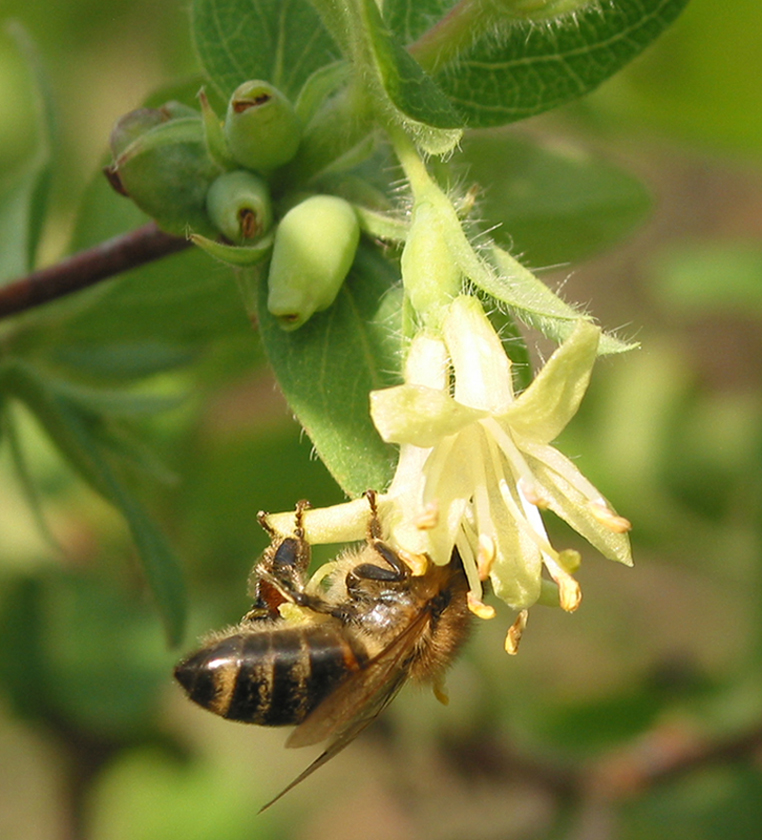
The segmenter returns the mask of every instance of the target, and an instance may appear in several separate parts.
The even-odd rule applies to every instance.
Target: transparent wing
[[[405,665],[411,652],[430,618],[429,610],[424,610],[385,648],[360,671],[352,675],[330,695],[293,731],[286,743],[286,747],[303,747],[330,739],[325,751],[281,792],[260,810],[266,809],[351,743],[358,734],[370,724],[394,697],[407,679],[408,673]]]

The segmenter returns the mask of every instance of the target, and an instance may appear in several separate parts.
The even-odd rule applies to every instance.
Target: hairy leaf
[[[317,14],[306,0],[194,0],[192,8],[192,26],[196,48],[203,66],[220,95],[226,100],[238,85],[250,79],[262,79],[271,83],[294,101],[304,82],[315,70],[339,58],[339,51],[320,21]]]
[[[280,385],[290,405],[312,440],[319,455],[337,481],[348,494],[356,496],[368,489],[384,489],[391,479],[397,452],[381,440],[370,418],[368,392],[398,382],[394,372],[399,368],[399,311],[397,295],[389,291],[398,280],[391,267],[375,250],[361,244],[355,263],[337,299],[329,309],[312,317],[304,326],[293,332],[283,331],[267,310],[267,288],[263,278],[260,286],[259,319],[262,339]]]
[[[689,0],[600,0],[581,4],[578,10],[548,21],[519,20],[492,6],[493,24],[473,38],[463,39],[464,48],[454,53],[446,63],[435,72],[434,79],[471,128],[501,125],[528,117],[561,105],[591,91],[633,59],[672,22]],[[383,10],[390,26],[404,43],[415,41],[455,5],[449,0],[387,0]]]

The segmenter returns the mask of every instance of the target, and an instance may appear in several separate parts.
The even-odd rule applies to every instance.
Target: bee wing
[[[324,699],[291,734],[285,745],[290,748],[307,746],[319,743],[330,737],[335,740],[343,736],[346,730],[354,731],[353,737],[374,719],[399,690],[407,677],[407,673],[402,669],[404,661],[420,637],[420,632],[429,620],[429,611],[423,610],[400,633],[396,638],[360,670],[353,674]]]
[[[423,611],[385,648],[360,671],[354,674],[342,684],[317,707],[292,733],[286,743],[286,747],[299,747],[318,743],[330,737],[330,741],[322,754],[314,761],[281,792],[260,809],[260,813],[269,807],[351,743],[358,734],[371,723],[398,692],[407,678],[407,673],[402,667],[406,657],[419,637],[419,632],[429,618],[429,612]]]

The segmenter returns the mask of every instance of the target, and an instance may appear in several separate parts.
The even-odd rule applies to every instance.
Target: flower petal
[[[485,412],[472,409],[458,403],[444,391],[421,385],[404,384],[370,393],[370,410],[373,421],[382,438],[387,442],[412,444],[424,448],[432,447],[442,438],[459,432],[463,427],[484,416]]]
[[[515,434],[539,443],[549,443],[556,438],[577,411],[588,385],[596,355],[600,336],[600,329],[587,321],[579,321],[570,337],[555,351],[527,389],[522,392],[499,420],[508,423]]]
[[[441,442],[432,453],[424,469],[426,484],[423,504],[434,503],[438,511],[438,521],[436,526],[428,531],[429,553],[434,563],[441,564],[449,562],[455,540],[474,490],[475,477],[473,468],[480,458],[478,438],[475,427],[468,427],[458,435]]]
[[[443,333],[455,372],[455,400],[463,405],[493,413],[502,413],[513,403],[513,392],[511,374],[511,363],[506,355],[499,338],[484,312],[479,300],[470,296],[462,295],[453,301],[443,322]]]
[[[549,446],[527,444],[523,449],[527,461],[537,481],[542,487],[547,506],[573,528],[607,558],[632,566],[630,541],[626,533],[617,532],[606,526],[590,504],[602,499],[598,492],[582,475],[574,464],[557,450]]]

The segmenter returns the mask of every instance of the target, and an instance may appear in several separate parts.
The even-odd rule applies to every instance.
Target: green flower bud
[[[413,308],[426,321],[439,319],[448,303],[460,291],[461,273],[452,255],[441,229],[439,213],[428,201],[420,201],[413,209],[412,220],[401,257],[401,270],[404,287]]]
[[[224,128],[231,154],[240,165],[247,168],[266,172],[287,163],[295,156],[301,139],[301,127],[293,106],[281,92],[267,82],[256,80],[247,82],[238,87],[230,99]]]
[[[122,118],[112,132],[111,143],[114,161],[105,171],[114,188],[128,196],[166,231],[178,235],[183,235],[190,229],[211,235],[216,234],[206,213],[206,197],[211,184],[220,173],[219,167],[209,158],[205,144],[202,122],[197,112],[175,102],[158,109],[141,109]]]
[[[158,108],[141,108],[130,112],[121,117],[113,128],[110,138],[110,145],[114,159],[120,156],[133,141],[152,128],[165,122],[183,117],[193,117],[198,115],[192,108],[176,101],[170,101]]]
[[[305,323],[316,312],[326,309],[334,300],[351,267],[358,246],[360,230],[357,217],[351,205],[343,199],[334,196],[318,195],[306,199],[287,212],[276,230],[268,281],[269,286],[268,309],[278,319],[284,329],[293,330]]]
[[[258,239],[268,230],[272,223],[272,209],[268,187],[262,178],[255,174],[246,170],[236,170],[219,176],[212,184],[206,198],[207,212],[212,223],[230,242],[237,243]]]

